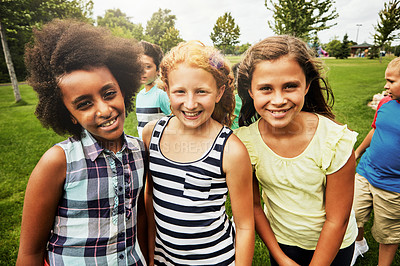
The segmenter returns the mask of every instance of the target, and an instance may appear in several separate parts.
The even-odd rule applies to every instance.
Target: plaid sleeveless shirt
[[[141,252],[137,238],[137,202],[139,194],[144,186],[144,147],[142,142],[138,139],[124,134],[124,141],[123,148],[116,154],[99,146],[98,142],[85,130],[80,141],[72,138],[58,144],[65,152],[67,164],[66,180],[64,186],[64,191],[58,206],[51,235],[47,245],[50,265],[147,265]]]

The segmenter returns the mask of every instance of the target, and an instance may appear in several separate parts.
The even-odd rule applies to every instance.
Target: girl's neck
[[[220,128],[221,124],[211,118],[198,127],[194,128],[186,127],[181,123],[180,123],[179,119],[175,118],[173,122],[173,127],[177,134],[196,136],[209,136],[211,131],[215,131],[216,128]]]
[[[118,140],[111,141],[107,140],[97,140],[100,146],[105,149],[112,151],[112,152],[116,153],[122,149],[123,137],[122,135]]]
[[[301,112],[291,124],[284,128],[275,128],[262,119],[259,122],[258,127],[261,137],[264,142],[273,152],[282,157],[291,158],[298,156],[307,148],[313,138],[318,126],[318,117],[314,114],[305,112]]]
[[[144,86],[146,91],[147,92],[151,90],[151,88],[153,88],[155,83],[153,82],[149,84],[147,84]]]
[[[202,158],[211,148],[222,127],[222,125],[212,119],[208,121],[200,127],[192,129],[183,127],[176,118],[172,118],[169,123],[162,136],[160,144],[161,151],[166,158],[177,162],[186,163],[196,161]]]

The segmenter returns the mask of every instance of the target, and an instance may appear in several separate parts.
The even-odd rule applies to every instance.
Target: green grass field
[[[35,116],[34,111],[37,100],[33,90],[27,85],[20,85],[23,102],[15,105],[11,86],[0,86],[0,110],[0,218],[0,265],[14,265],[17,255],[24,193],[30,173],[44,152],[54,144],[65,139],[49,130],[42,128]],[[375,111],[366,106],[374,94],[383,91],[384,82],[384,72],[390,58],[383,58],[382,64],[377,60],[370,60],[362,58],[344,60],[324,59],[327,69],[328,82],[333,89],[335,96],[335,105],[334,110],[339,122],[346,124],[352,129],[359,133],[358,140],[355,146],[359,145],[369,130]],[[370,249],[363,258],[358,259],[357,265],[377,265],[378,257],[378,245],[369,233],[371,222],[366,225],[366,236]],[[254,265],[269,265],[268,253],[263,243],[258,238],[255,246]],[[128,134],[137,135],[136,128],[136,117],[132,112],[126,121],[125,130]],[[400,256],[398,251],[393,265],[400,265]],[[232,64],[238,62],[241,57],[231,57]]]

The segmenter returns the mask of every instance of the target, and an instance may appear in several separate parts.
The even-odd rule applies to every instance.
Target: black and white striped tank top
[[[225,204],[228,191],[225,175],[222,171],[222,155],[227,139],[232,133],[231,129],[223,127],[211,147],[202,158],[196,161],[187,163],[181,163],[170,160],[164,156],[160,150],[160,137],[172,116],[161,118],[157,123],[153,131],[150,143],[150,168],[153,181],[153,201],[156,226],[155,265],[234,265],[235,255],[235,249],[234,244],[235,234],[233,226],[225,211]]]

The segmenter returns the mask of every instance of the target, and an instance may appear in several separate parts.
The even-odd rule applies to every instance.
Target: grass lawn
[[[0,146],[0,235],[1,239],[0,250],[0,265],[14,265],[17,256],[23,200],[27,181],[32,170],[44,152],[54,144],[65,139],[49,130],[42,128],[39,122],[34,115],[34,111],[37,100],[33,90],[27,85],[21,85],[20,90],[23,99],[23,103],[15,104],[11,86],[0,86]],[[352,129],[359,133],[358,140],[355,146],[358,146],[370,129],[370,125],[375,111],[366,106],[374,94],[383,91],[384,82],[384,71],[390,59],[384,57],[382,64],[377,60],[371,60],[364,58],[343,60],[324,59],[327,69],[328,81],[332,87],[335,95],[335,105],[334,110],[339,122],[346,124]],[[377,265],[378,257],[378,245],[369,233],[371,222],[366,225],[366,236],[370,249],[363,258],[359,258],[357,265]],[[269,265],[268,253],[263,243],[257,238],[253,265]],[[136,128],[136,117],[132,112],[126,121],[125,130],[128,134],[137,135]],[[398,251],[393,265],[400,265],[400,257]],[[232,64],[238,62],[241,57],[231,57]]]

